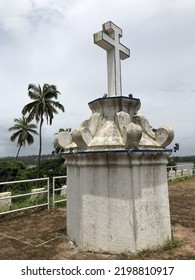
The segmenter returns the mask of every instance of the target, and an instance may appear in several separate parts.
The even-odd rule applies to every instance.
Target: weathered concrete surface
[[[46,188],[44,187],[42,188],[35,188],[31,190],[31,200],[36,200],[37,198],[42,199],[40,198],[45,198],[47,195],[47,193],[39,193],[42,192],[46,191]]]
[[[166,167],[168,154],[164,148],[172,141],[174,134],[171,128],[164,125],[154,131],[145,117],[137,114],[140,107],[140,99],[125,97],[111,97],[109,98],[100,98],[88,104],[93,114],[89,119],[82,122],[66,139],[62,140],[62,134],[57,135],[57,141],[66,152],[65,157],[65,163],[67,167],[67,234],[82,250],[89,251],[117,253],[134,252],[144,249],[155,248],[166,243],[171,236],[168,195],[167,190],[167,174]]]
[[[171,236],[168,194],[167,188],[166,161],[167,155],[163,155],[145,154],[113,153],[99,154],[87,154],[66,156],[66,163],[68,170],[67,185],[70,186],[67,191],[67,234],[82,250],[89,251],[117,253],[132,252],[149,248],[155,248],[166,243]]]
[[[67,185],[64,185],[60,188],[62,188],[60,194],[62,196],[66,196],[67,192]]]
[[[173,129],[166,125],[164,125],[154,131],[145,117],[137,114],[141,104],[139,99],[126,97],[121,97],[99,98],[88,104],[92,112],[92,116],[88,119],[84,121],[75,129],[71,133],[65,132],[61,132],[58,134],[56,139],[59,146],[66,151],[89,150],[116,149],[144,148],[163,149],[172,142],[174,135]]]
[[[11,199],[10,195],[11,197],[11,192],[2,192],[4,193],[0,193],[0,198],[4,198],[2,199],[0,199],[0,211],[6,211],[10,210],[11,204]]]

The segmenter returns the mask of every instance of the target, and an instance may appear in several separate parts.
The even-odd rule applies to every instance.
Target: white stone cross
[[[107,51],[107,62],[108,84],[108,96],[122,96],[121,71],[121,66],[120,59],[124,60],[130,56],[130,50],[126,47],[120,43],[120,37],[122,37],[122,30],[112,22],[110,21],[104,24],[103,25],[103,31],[98,32],[94,34],[94,43],[101,47]]]

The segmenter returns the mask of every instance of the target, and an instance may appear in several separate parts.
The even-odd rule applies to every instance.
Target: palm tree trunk
[[[40,176],[40,166],[41,160],[42,146],[42,130],[43,120],[44,122],[42,115],[41,118],[39,129],[39,149],[38,164],[38,170],[37,175],[39,179]]]
[[[17,150],[16,161],[17,161],[21,147],[23,146],[21,145],[20,144],[18,151]]]

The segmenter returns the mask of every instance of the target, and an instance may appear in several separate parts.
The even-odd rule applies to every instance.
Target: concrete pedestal
[[[79,248],[85,251],[90,251],[116,253],[133,253],[140,250],[156,248],[165,244],[167,240],[171,238],[171,231],[166,168],[168,153],[166,150],[150,150],[144,151],[132,150],[116,150],[114,151],[108,151],[82,152],[66,154],[65,159],[67,170],[67,234],[76,244]]]

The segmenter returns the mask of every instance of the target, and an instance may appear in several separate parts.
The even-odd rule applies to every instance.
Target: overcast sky
[[[67,0],[0,0],[0,152],[0,156],[11,156],[16,154],[16,142],[12,143],[9,139],[12,134],[7,129],[14,124],[13,119],[21,117],[21,111],[24,105],[31,101],[28,96],[27,90],[29,82],[42,85],[46,83],[55,84],[61,93],[58,100],[65,106],[65,113],[60,112],[55,117],[52,126],[44,124],[43,153],[51,153],[53,148],[54,134],[61,128],[74,128],[91,115],[88,102],[100,97],[107,91],[106,52],[93,43],[93,34],[102,29],[102,24],[110,20],[120,27],[123,31],[121,42],[131,50],[131,56],[122,62],[122,79],[123,95],[126,96],[130,93],[141,100],[141,108],[139,112],[147,118],[152,127],[157,128],[164,124],[170,125],[174,130],[175,136],[172,147],[176,141],[180,143],[180,151],[175,155],[195,155],[195,10],[195,0]],[[35,135],[35,144],[22,150],[20,155],[38,154],[38,139]]]

